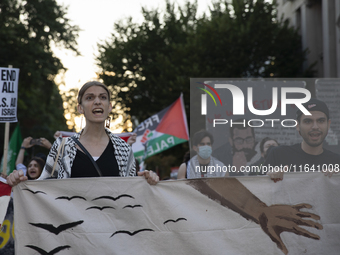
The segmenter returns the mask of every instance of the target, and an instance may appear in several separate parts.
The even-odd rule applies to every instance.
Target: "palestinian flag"
[[[2,223],[6,215],[8,204],[10,200],[11,188],[8,184],[5,183],[5,179],[1,177],[0,178],[0,229],[2,224]]]
[[[136,141],[132,146],[135,158],[140,162],[144,161],[145,159],[168,149],[178,144],[185,142],[189,140],[189,136],[186,116],[184,108],[183,95],[182,95],[171,105],[156,114],[145,120],[133,131],[138,134]]]

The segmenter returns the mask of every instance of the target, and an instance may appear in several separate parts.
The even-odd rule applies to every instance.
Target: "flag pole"
[[[6,175],[7,171],[7,156],[8,152],[9,136],[9,130],[10,124],[11,123],[7,122],[5,124],[5,131],[4,144],[3,161],[3,169],[2,174],[3,176]]]
[[[4,143],[3,160],[3,167],[2,174],[4,177],[7,173],[7,156],[8,152],[9,136],[10,123],[8,122],[6,122],[5,125],[5,130]],[[12,68],[14,66],[10,65],[9,64],[8,68]]]

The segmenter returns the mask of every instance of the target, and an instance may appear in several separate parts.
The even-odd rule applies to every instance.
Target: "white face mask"
[[[212,154],[212,150],[211,146],[207,145],[203,145],[205,146],[199,146],[198,149],[199,149],[198,154],[202,159],[208,159],[211,155]]]

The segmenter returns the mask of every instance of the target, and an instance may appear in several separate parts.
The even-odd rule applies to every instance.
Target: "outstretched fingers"
[[[309,209],[313,207],[309,204],[302,203],[304,204],[299,204],[292,207],[297,210],[299,211],[296,214],[297,216],[302,217],[311,218],[316,220],[320,220],[320,216],[317,215],[309,212],[304,212],[299,210],[305,208]]]
[[[312,208],[312,205],[305,203],[300,203],[302,204],[293,205],[292,207],[295,209],[299,210],[303,208],[307,208],[308,209]]]
[[[322,230],[323,228],[323,226],[319,223],[314,221],[308,220],[301,220],[301,222],[299,222],[299,225],[311,227],[315,228],[319,230]]]
[[[320,216],[317,215],[312,213],[299,211],[297,214],[297,216],[307,218],[311,218],[315,220],[320,220]]]
[[[292,228],[293,228],[298,225],[312,227],[320,230],[323,229],[323,226],[317,222],[310,220],[305,220],[301,218],[292,219],[292,218],[285,217],[281,217],[281,219],[285,219],[286,220],[292,224]]]
[[[261,227],[268,236],[277,244],[278,248],[282,250],[287,255],[288,251],[280,237],[281,232],[289,232],[304,236],[310,238],[318,240],[321,238],[317,235],[312,233],[301,227],[302,226],[312,227],[318,229],[323,229],[323,226],[319,223],[315,221],[321,218],[317,215],[312,213],[301,211],[299,210],[304,208],[309,209],[313,207],[309,204],[302,203],[304,204],[292,205],[272,205],[265,208],[263,212],[259,217],[259,223]]]
[[[297,226],[298,227],[295,227],[291,230],[287,230],[287,231],[295,233],[295,234],[303,236],[317,240],[321,239],[319,238],[321,237],[308,231],[307,230]]]

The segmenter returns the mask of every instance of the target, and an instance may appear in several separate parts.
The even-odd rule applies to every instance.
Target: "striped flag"
[[[135,158],[136,158],[141,162],[147,158],[166,150],[174,146],[189,140],[189,136],[187,120],[184,107],[183,94],[172,104],[166,108],[142,122],[134,131],[137,135],[136,142],[132,146]]]

